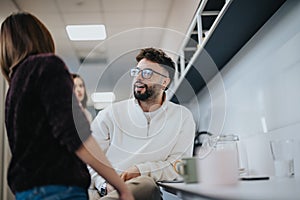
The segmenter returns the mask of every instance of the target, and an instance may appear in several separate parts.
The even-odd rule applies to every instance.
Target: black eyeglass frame
[[[138,74],[141,72],[141,74],[142,78],[146,79],[150,79],[153,75],[153,73],[155,73],[162,76],[166,78],[170,78],[169,77],[158,72],[149,68],[142,69],[138,68],[133,68],[131,69],[130,70],[130,75],[131,77],[135,77],[139,75]],[[143,72],[144,71],[150,71],[151,73],[150,77],[149,78],[145,78]],[[136,75],[132,75],[132,71],[135,70],[139,70],[137,74],[136,72]]]

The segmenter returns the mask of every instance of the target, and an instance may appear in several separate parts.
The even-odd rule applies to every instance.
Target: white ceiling
[[[183,39],[191,22],[195,12],[201,0],[0,0],[0,23],[11,13],[20,10],[30,12],[38,17],[49,29],[53,36],[56,46],[56,52],[66,63],[72,72],[80,73],[84,77],[89,94],[95,91],[115,91],[118,100],[128,97],[131,89],[128,83],[130,80],[127,75],[128,69],[135,64],[135,56],[140,48],[147,47],[156,47],[164,49],[175,59],[177,56]],[[105,24],[107,33],[107,39],[103,41],[91,41],[87,42],[79,41],[70,41],[66,33],[65,27],[70,24]],[[83,64],[80,60],[84,60]]]

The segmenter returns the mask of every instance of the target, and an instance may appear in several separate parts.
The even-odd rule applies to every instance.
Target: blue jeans
[[[35,187],[32,189],[21,192],[17,192],[16,195],[16,200],[88,200],[88,197],[87,192],[84,188],[73,186],[52,185],[47,186]]]

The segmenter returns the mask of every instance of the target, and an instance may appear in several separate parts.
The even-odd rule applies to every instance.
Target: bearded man
[[[140,49],[139,53],[136,57],[137,63],[136,67],[130,70],[130,74],[133,78],[133,92],[134,98],[115,103],[98,113],[91,125],[92,133],[114,168],[116,170],[132,192],[136,200],[154,200],[161,199],[161,194],[159,188],[156,184],[157,181],[172,180],[179,178],[178,174],[174,168],[174,163],[184,157],[192,157],[195,129],[195,123],[192,114],[188,109],[181,105],[175,104],[167,100],[165,92],[170,84],[174,76],[175,64],[170,57],[160,49],[150,48]],[[90,170],[91,176],[95,183],[95,187],[99,192],[103,199],[118,199],[118,194],[111,186],[105,183],[104,179],[92,170]]]

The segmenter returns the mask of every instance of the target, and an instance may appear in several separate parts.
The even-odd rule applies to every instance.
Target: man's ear
[[[170,82],[170,78],[164,78],[162,85],[166,88],[169,84]]]

